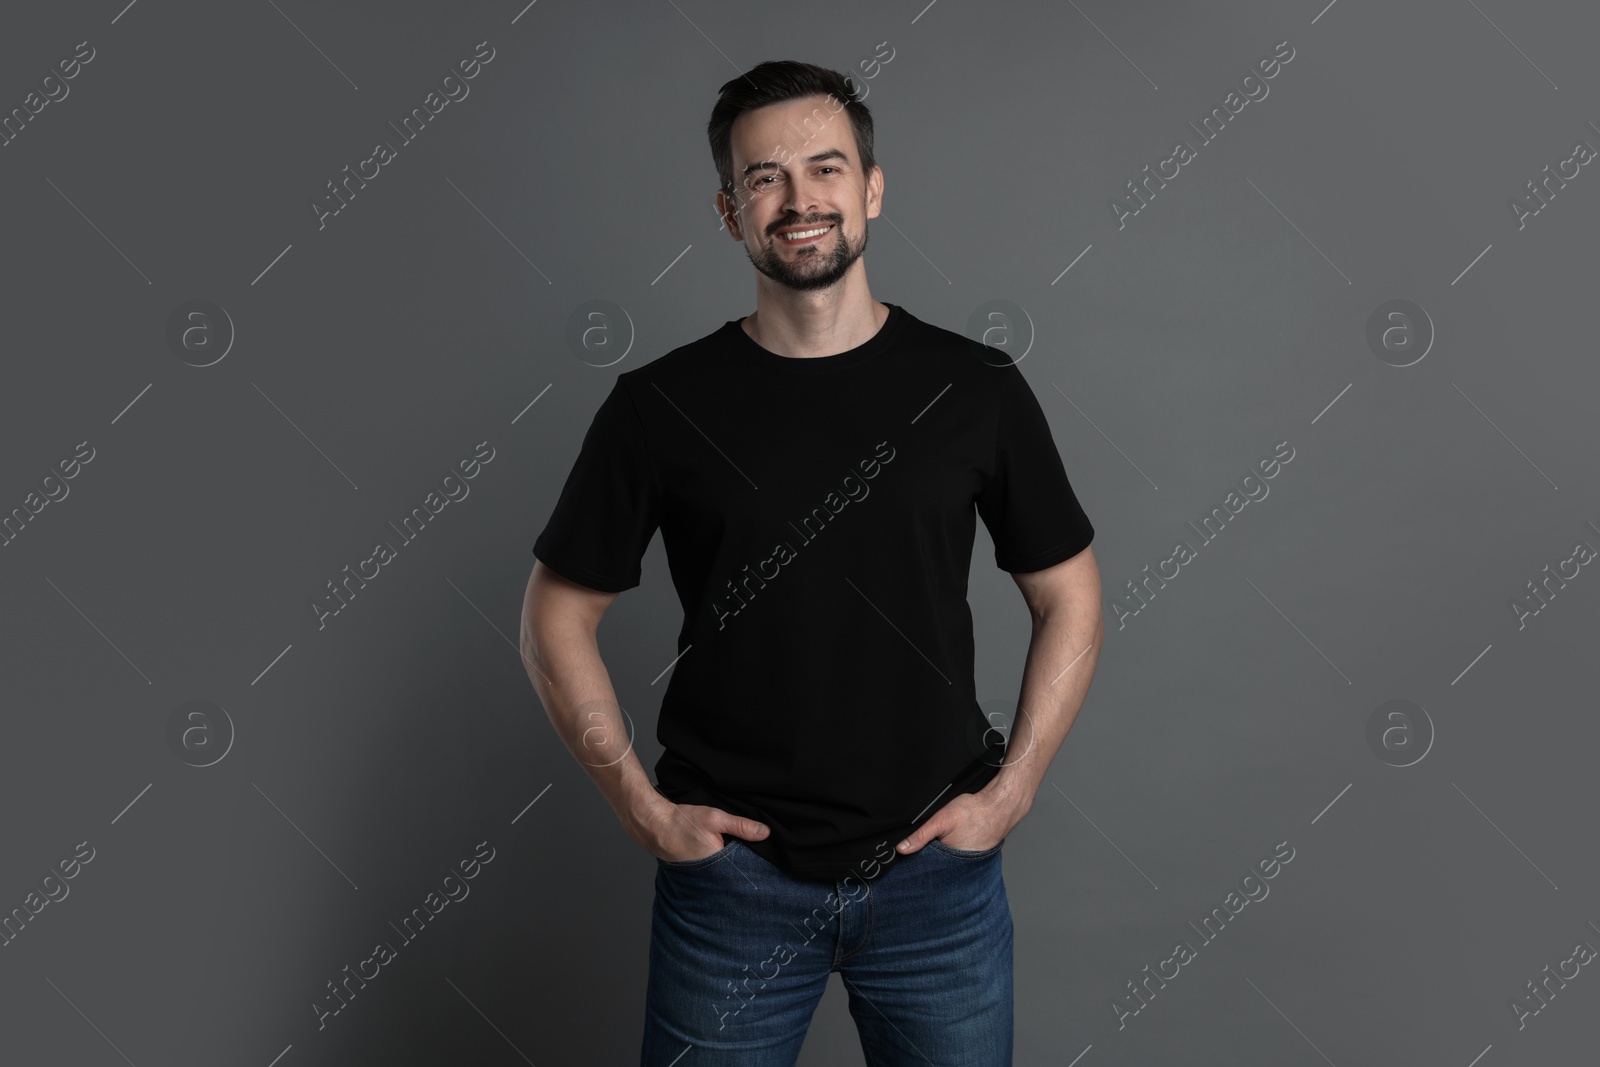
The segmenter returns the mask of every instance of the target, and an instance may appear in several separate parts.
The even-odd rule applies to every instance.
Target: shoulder
[[[697,381],[718,372],[726,353],[728,324],[724,324],[707,334],[678,346],[659,356],[618,375],[617,380],[620,388],[635,396],[641,396],[652,390],[653,386]]]
[[[998,404],[1006,398],[1030,388],[1019,367],[1004,349],[986,344],[960,333],[916,318],[907,312],[901,339],[902,350],[919,369],[966,392],[968,397]]]

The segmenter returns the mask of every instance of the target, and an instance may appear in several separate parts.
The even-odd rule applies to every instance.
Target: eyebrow
[[[838,149],[828,149],[809,156],[805,158],[804,163],[816,163],[832,159],[848,162],[848,156],[842,151]],[[766,160],[747,165],[740,174],[742,179],[756,171],[781,166],[776,161]]]

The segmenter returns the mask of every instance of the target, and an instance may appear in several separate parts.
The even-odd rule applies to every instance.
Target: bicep
[[[1068,610],[1092,610],[1098,614],[1101,596],[1101,581],[1092,546],[1086,546],[1083,550],[1066,560],[1042,570],[1011,574],[1033,616],[1041,619],[1049,615]]]
[[[576,621],[591,632],[598,628],[601,617],[620,594],[592,589],[568,578],[536,558],[526,589],[523,612],[523,624],[525,629],[547,626],[550,622]]]

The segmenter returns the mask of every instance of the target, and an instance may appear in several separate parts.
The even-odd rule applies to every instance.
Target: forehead
[[[838,100],[824,94],[786,101],[745,112],[735,120],[731,133],[731,148],[735,173],[763,163],[779,165],[795,156],[809,156],[828,150],[837,150],[853,161],[855,154],[853,132],[847,112]]]

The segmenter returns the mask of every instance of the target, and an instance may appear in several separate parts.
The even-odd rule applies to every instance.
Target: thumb
[[[729,813],[723,827],[725,831],[739,837],[751,840],[759,840],[769,835],[769,827],[762,823],[751,819],[735,816]]]
[[[919,850],[931,839],[940,835],[942,828],[935,825],[933,820],[929,820],[900,842],[895,848],[902,854],[910,854]]]

